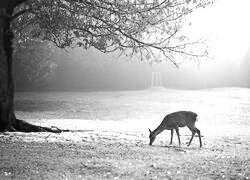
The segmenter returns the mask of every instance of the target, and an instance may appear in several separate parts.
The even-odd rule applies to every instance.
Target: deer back
[[[177,125],[179,127],[183,127],[189,125],[193,125],[195,123],[197,115],[196,113],[189,111],[179,111],[177,112],[176,112],[166,115],[162,123],[164,123],[167,129],[169,128],[173,128]]]

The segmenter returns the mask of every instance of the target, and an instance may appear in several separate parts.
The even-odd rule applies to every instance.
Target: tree
[[[165,60],[171,61],[176,67],[180,64],[176,59],[205,57],[207,55],[205,43],[201,41],[190,42],[188,38],[180,32],[185,20],[186,16],[200,7],[204,7],[209,4],[209,0],[151,0],[147,1],[143,0],[46,0],[1,0],[0,3],[0,119],[0,131],[8,130],[17,131],[38,131],[45,130],[58,132],[58,130],[46,129],[31,125],[21,120],[16,119],[14,111],[14,92],[12,66],[12,42],[14,37],[20,42],[26,41],[30,39],[38,39],[51,41],[60,48],[79,46],[85,49],[93,47],[103,52],[117,52],[128,57],[138,57],[142,60],[153,62],[159,62]]]

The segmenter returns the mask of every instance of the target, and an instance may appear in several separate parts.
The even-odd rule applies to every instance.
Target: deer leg
[[[189,147],[193,139],[196,132],[196,128],[194,124],[190,125],[188,125],[188,127],[192,133],[192,136],[188,144]]]
[[[202,147],[202,143],[201,139],[200,130],[198,129],[194,126],[188,126],[188,127],[192,133],[192,136],[189,142],[188,147],[190,145],[192,141],[195,134],[196,133],[197,133],[199,137],[200,147]]]
[[[197,133],[199,137],[200,147],[202,147],[202,143],[201,139],[200,130],[196,128],[195,129],[195,130]]]
[[[195,134],[195,131],[194,130],[190,130],[192,131],[192,136],[188,144],[189,147],[191,143]]]
[[[181,145],[179,133],[179,128],[177,127],[175,127],[175,130],[177,134],[179,143],[179,147],[181,147]]]
[[[172,144],[173,136],[174,131],[175,130],[171,129],[171,135],[170,146]]]

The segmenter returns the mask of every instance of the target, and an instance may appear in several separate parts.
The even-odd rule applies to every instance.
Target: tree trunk
[[[10,6],[4,7],[0,7],[0,132],[7,131],[35,132],[39,132],[43,131],[50,132],[62,132],[58,128],[54,129],[38,126],[33,125],[26,122],[22,120],[16,119],[14,109],[14,86],[13,82],[12,63],[12,44],[13,34],[10,28],[10,18],[13,12],[13,9],[9,9]]]
[[[0,9],[0,130],[3,131],[8,129],[11,125],[11,115],[14,115],[14,113],[11,113],[11,95],[9,90],[9,86],[8,69],[9,71],[8,65],[8,61],[7,54],[5,50],[4,38],[5,32],[5,20],[7,16],[6,14],[6,10],[4,9]]]

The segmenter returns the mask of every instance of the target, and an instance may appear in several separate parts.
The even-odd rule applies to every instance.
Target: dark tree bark
[[[7,17],[8,17],[7,12],[7,7],[1,7],[0,12],[0,64],[0,116],[0,129],[1,131],[9,129],[11,127],[11,123],[15,117],[14,114],[14,109],[13,100],[14,102],[13,93],[13,88],[10,81],[11,81],[12,77],[10,77],[12,73],[10,73],[11,67],[10,68],[11,54],[11,40],[10,34],[6,34],[8,33],[8,29],[7,24],[8,26]]]
[[[14,86],[13,82],[12,61],[12,41],[14,37],[13,33],[10,28],[11,19],[14,9],[18,2],[17,0],[7,1],[9,0],[1,0],[0,5],[0,132],[7,131],[35,132],[39,132],[43,131],[50,132],[55,132],[59,133],[62,130],[38,126],[30,124],[22,120],[17,119],[15,115],[14,108]],[[19,1],[22,2],[24,1]]]

